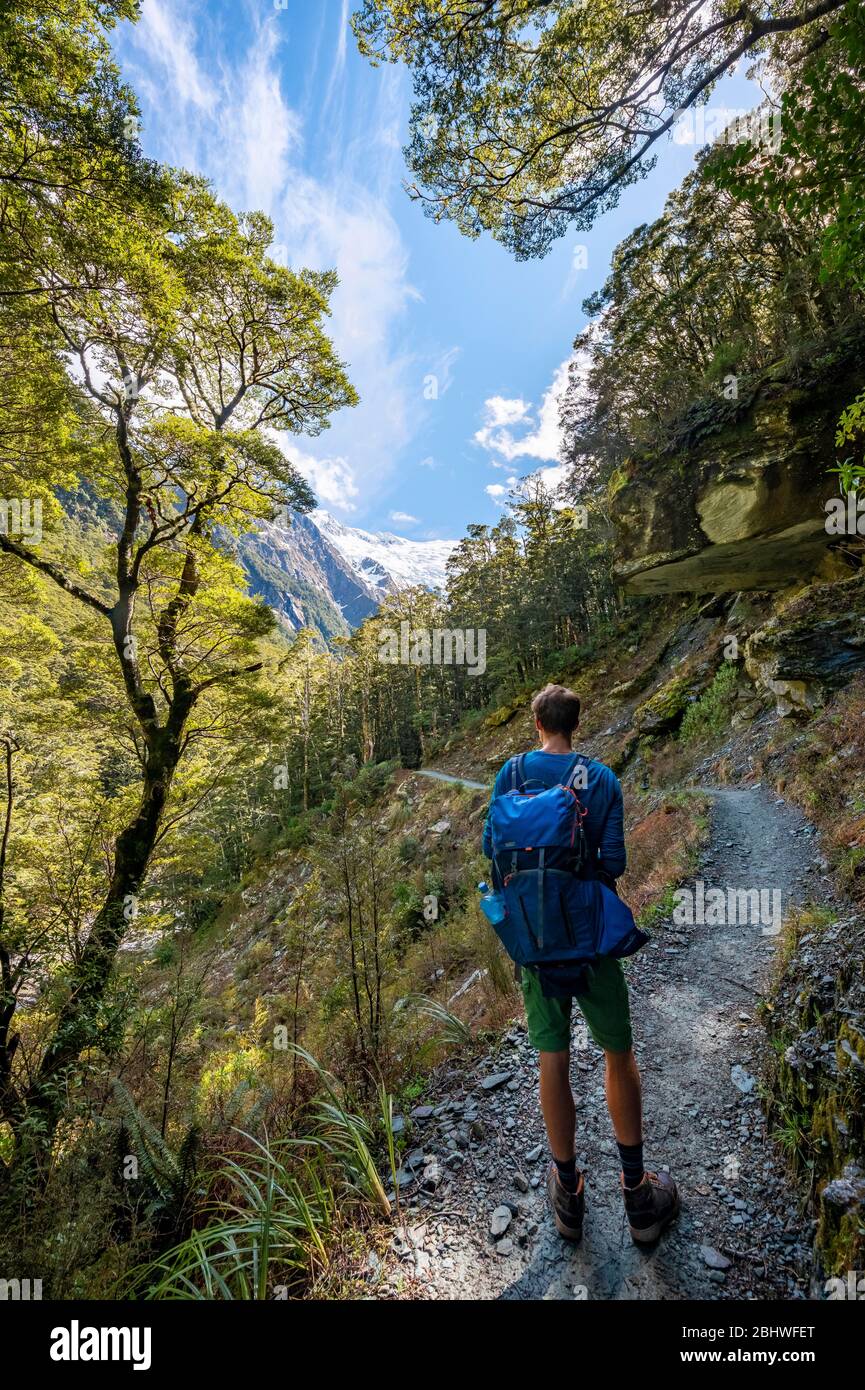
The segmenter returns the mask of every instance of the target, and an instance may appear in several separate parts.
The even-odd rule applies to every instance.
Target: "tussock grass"
[[[372,1152],[373,1132],[369,1123],[345,1106],[337,1081],[304,1050],[296,1047],[297,1057],[313,1071],[318,1089],[306,1115],[306,1133],[274,1140],[235,1130],[242,1146],[220,1160],[204,1180],[206,1198],[198,1214],[199,1223],[188,1237],[135,1270],[120,1290],[123,1297],[148,1299],[215,1300],[265,1300],[307,1291],[329,1271],[332,1248],[347,1216],[391,1219],[390,1203]],[[386,1126],[391,1167],[396,1163],[392,1126]],[[392,1113],[390,1098],[382,1087],[379,1092],[383,1112]]]

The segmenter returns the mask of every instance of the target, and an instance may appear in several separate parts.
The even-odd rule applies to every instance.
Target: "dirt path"
[[[394,1243],[398,1261],[385,1277],[387,1289],[417,1298],[610,1299],[790,1298],[807,1296],[811,1233],[784,1181],[781,1157],[766,1132],[757,1089],[765,1037],[755,1014],[777,942],[758,924],[676,926],[667,921],[629,967],[636,1050],[643,1075],[648,1165],[669,1167],[679,1182],[684,1205],[679,1221],[652,1252],[634,1247],[624,1224],[616,1152],[603,1095],[603,1054],[590,1042],[578,1011],[574,1019],[572,1076],[578,1107],[578,1158],[587,1175],[587,1216],[583,1244],[575,1250],[559,1239],[549,1217],[544,1196],[547,1150],[536,1098],[538,1065],[521,1026],[513,1028],[496,1052],[468,1070],[453,1067],[442,1076],[431,1104],[412,1113],[412,1140],[401,1178],[402,1225]],[[697,878],[706,886],[779,891],[783,908],[821,898],[815,832],[797,811],[758,788],[707,789],[713,800],[711,835]]]
[[[430,769],[415,769],[413,775],[419,776],[480,790],[492,790],[492,783],[483,783]]]

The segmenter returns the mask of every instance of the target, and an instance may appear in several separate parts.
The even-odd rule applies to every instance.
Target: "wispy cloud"
[[[171,82],[170,92],[174,98],[208,112],[213,111],[217,98],[217,90],[200,67],[195,52],[195,33],[188,22],[164,0],[145,0],[136,33],[137,46],[152,55],[156,65],[162,67]]]
[[[225,55],[207,12],[195,11],[195,25],[176,0],[144,0],[139,24],[124,28],[123,64],[147,104],[143,142],[149,153],[155,147],[168,162],[193,168],[211,178],[220,194],[239,210],[258,208],[271,213],[286,180],[290,157],[299,154],[303,122],[282,98],[276,62],[281,30],[273,18],[252,24],[247,47]]]
[[[391,511],[388,518],[395,523],[400,524],[409,524],[414,525],[419,524],[419,518],[402,511]]]
[[[348,459],[340,456],[330,457],[317,457],[299,448],[292,443],[286,443],[284,449],[286,454],[313,488],[321,502],[328,507],[334,507],[344,512],[356,511],[356,499],[361,494]]]
[[[342,0],[336,48],[323,104],[323,111],[328,110],[338,89],[345,70],[349,24],[349,5],[348,0]]]
[[[545,391],[536,415],[532,406],[522,398],[490,397],[484,403],[483,424],[474,436],[475,442],[494,456],[492,462],[499,467],[507,467],[518,459],[527,458],[550,462],[558,461],[562,442],[562,435],[559,421],[560,399],[567,385],[571,358],[567,358],[556,370],[550,387]],[[516,433],[516,426],[526,426],[523,433]]]
[[[300,441],[308,476],[327,506],[349,511],[380,494],[402,451],[424,421],[425,407],[420,380],[424,368],[402,339],[405,311],[418,294],[410,282],[408,252],[389,206],[389,195],[401,198],[398,130],[406,92],[396,72],[382,81],[376,106],[360,134],[335,106],[315,146],[311,124],[322,112],[295,110],[287,104],[280,79],[281,44],[285,30],[276,13],[251,13],[246,46],[225,51],[224,36],[210,28],[206,10],[189,19],[177,0],[144,0],[142,23],[126,31],[123,59],[130,77],[148,101],[144,148],[205,173],[235,209],[263,208],[275,222],[276,258],[294,268],[336,268],[340,282],[334,294],[328,330],[361,398],[360,406],[337,415],[324,442]],[[327,90],[341,93],[345,85],[349,5],[344,1]],[[441,392],[450,384],[456,348],[437,356]],[[296,455],[292,441],[286,441],[286,453]],[[328,157],[323,160],[320,140],[325,139]]]
[[[398,229],[387,208],[361,188],[348,184],[332,187],[307,176],[292,174],[288,181],[279,218],[295,266],[336,267],[341,282],[333,297],[329,330],[361,397],[361,406],[336,418],[327,440],[328,454],[334,450],[348,458],[368,498],[378,491],[393,468],[396,456],[422,422],[423,404],[421,388],[415,379],[411,353],[400,345],[399,331],[404,312],[415,294],[408,278],[408,257]]]
[[[242,66],[225,79],[231,99],[223,105],[220,123],[221,138],[219,149],[210,149],[209,158],[218,169],[220,186],[233,186],[241,207],[261,209],[278,220],[279,207],[292,156],[300,151],[302,140],[302,122],[283,100],[278,75],[273,64],[278,45],[275,27],[269,26],[260,31]]]
[[[454,377],[454,369],[461,352],[461,347],[453,346],[437,355],[431,364],[431,374],[435,379],[438,398],[447,393],[453,383]]]

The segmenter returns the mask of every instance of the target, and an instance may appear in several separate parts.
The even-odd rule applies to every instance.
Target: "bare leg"
[[[635,1145],[642,1142],[642,1120],[641,1079],[634,1053],[632,1049],[625,1052],[605,1051],[606,1068],[605,1083],[607,1104],[617,1140],[624,1145]]]
[[[621,1181],[626,1214],[632,1238],[637,1244],[652,1245],[679,1213],[679,1198],[676,1183],[667,1171],[656,1173],[645,1170],[639,1184],[626,1185],[623,1171]],[[606,1068],[605,1080],[607,1103],[617,1140],[623,1148],[642,1144],[642,1111],[640,1074],[633,1051],[622,1052],[605,1052]]]
[[[569,1073],[569,1051],[539,1052],[540,1078],[540,1101],[552,1156],[562,1162],[567,1162],[575,1157],[575,1128],[576,1114]]]

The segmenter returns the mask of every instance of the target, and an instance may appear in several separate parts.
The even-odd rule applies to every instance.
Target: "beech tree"
[[[682,111],[706,99],[715,84],[744,57],[756,57],[792,40],[804,51],[826,40],[825,20],[844,8],[844,0],[765,0],[761,2],[641,0],[364,0],[353,20],[361,51],[374,61],[406,62],[413,74],[415,99],[406,158],[414,180],[409,189],[435,218],[449,217],[470,237],[487,230],[522,258],[542,254],[571,226],[585,230],[652,166],[660,140],[670,132]]]
[[[254,680],[262,665],[259,643],[275,623],[269,608],[247,597],[231,539],[284,508],[307,510],[315,503],[310,488],[275,440],[275,432],[316,435],[334,412],[358,399],[323,329],[336,279],[334,273],[292,272],[268,258],[273,226],[260,213],[237,218],[198,178],[161,169],[139,178],[140,151],[124,130],[120,144],[112,133],[128,111],[103,45],[84,26],[77,32],[72,76],[86,108],[91,99],[109,103],[105,150],[69,139],[51,189],[51,218],[39,217],[46,186],[24,154],[53,147],[52,110],[65,111],[73,135],[76,125],[66,69],[54,72],[57,92],[26,102],[35,75],[25,67],[17,133],[28,178],[10,181],[0,239],[3,265],[0,382],[6,382],[22,427],[20,452],[11,429],[0,444],[3,496],[44,500],[49,517],[42,538],[0,529],[1,582],[13,582],[21,569],[42,577],[78,605],[85,623],[104,629],[114,664],[100,666],[105,700],[120,703],[140,771],[139,804],[112,844],[108,890],[63,981],[55,1025],[35,1072],[16,1080],[14,1008],[27,953],[14,965],[9,943],[0,940],[3,969],[0,1017],[0,1112],[36,1152],[48,1150],[80,1058],[100,1037],[100,1013],[113,965],[166,818],[175,774],[188,749],[226,719],[218,692],[237,682]],[[104,521],[108,543],[94,560],[75,553],[65,533],[56,489],[87,489]],[[125,153],[124,173],[112,202],[103,173]],[[91,18],[123,6],[77,6]],[[40,390],[40,373],[47,365],[49,391]],[[77,112],[79,125],[89,125],[90,109]]]
[[[561,402],[566,458],[575,465],[574,482],[608,476],[639,450],[667,445],[691,407],[711,417],[716,405],[747,400],[762,376],[786,359],[793,366],[826,342],[854,332],[862,313],[863,267],[861,218],[865,91],[861,76],[865,23],[861,12],[845,13],[833,26],[831,38],[795,68],[779,68],[775,75],[778,140],[771,149],[749,139],[704,150],[681,186],[670,194],[660,218],[635,228],[613,251],[608,279],[582,304],[590,322],[576,340],[570,380]],[[841,422],[856,429],[855,403]]]

